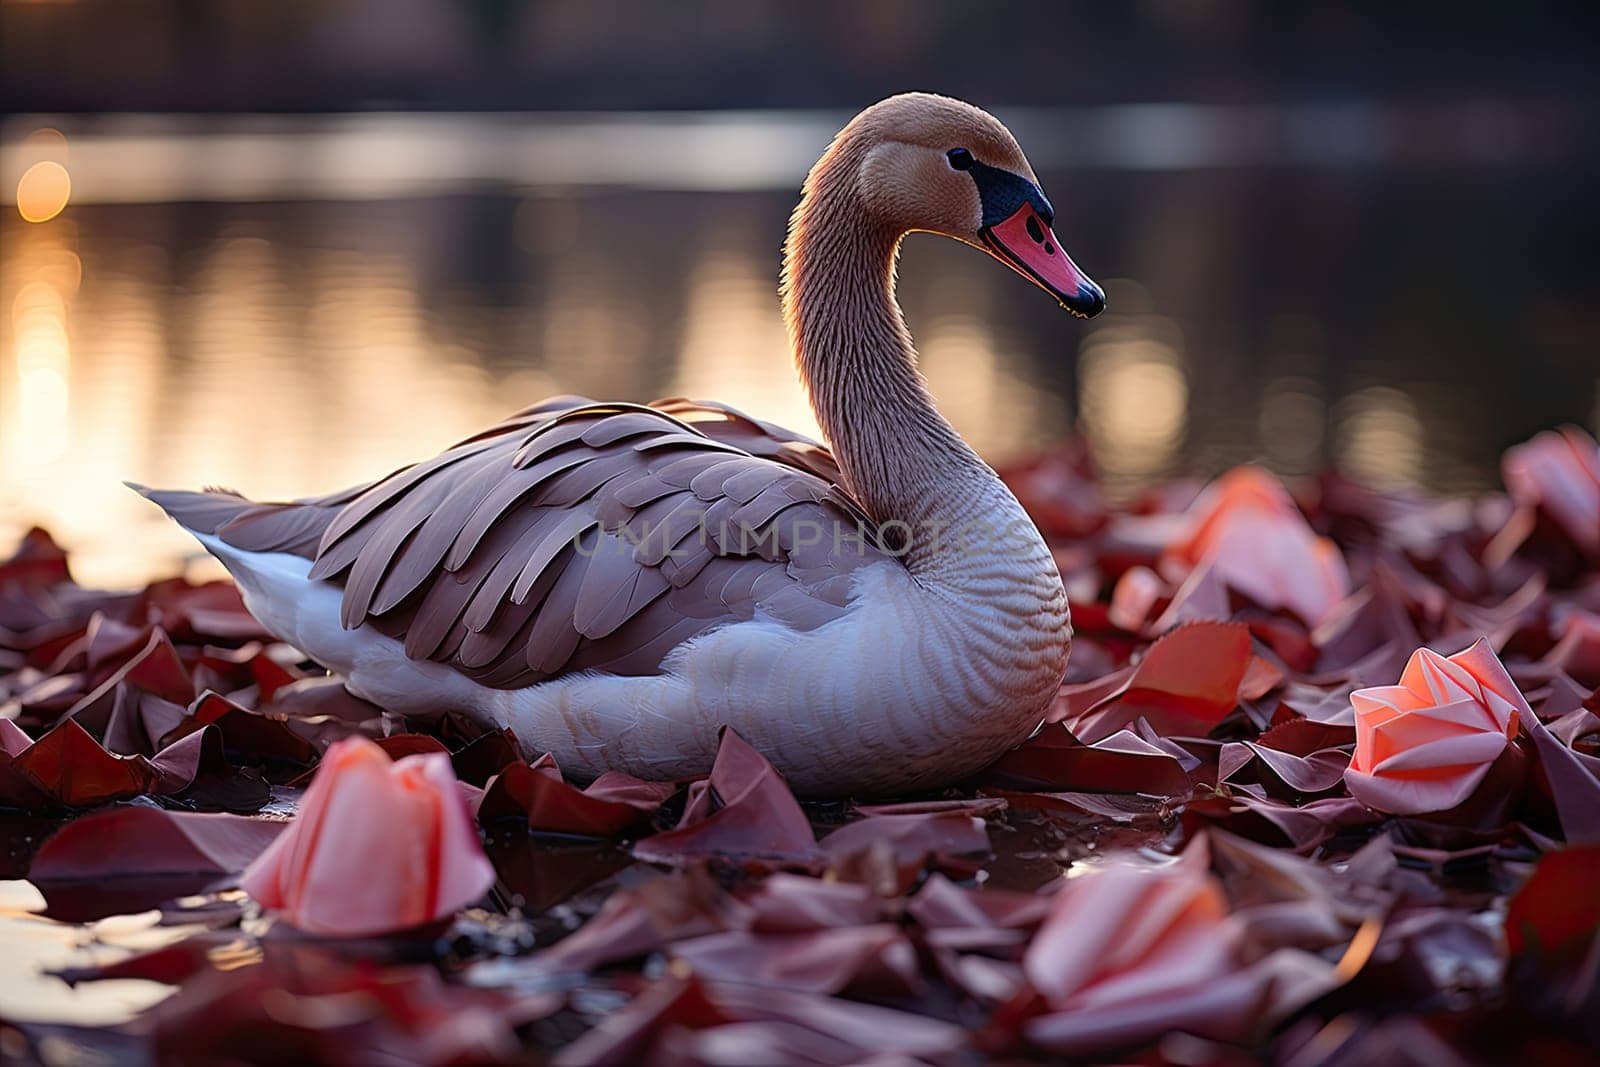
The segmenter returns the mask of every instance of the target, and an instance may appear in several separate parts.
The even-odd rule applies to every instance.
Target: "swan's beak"
[[[1015,212],[996,224],[983,226],[980,236],[987,251],[1055,297],[1063,307],[1079,317],[1088,318],[1099,314],[1105,307],[1105,294],[1069,257],[1032,203],[1025,201]]]

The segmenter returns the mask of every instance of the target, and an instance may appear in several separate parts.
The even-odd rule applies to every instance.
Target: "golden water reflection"
[[[1313,472],[1320,466],[1327,412],[1320,385],[1309,378],[1293,376],[1274,379],[1265,388],[1257,423],[1258,434],[1265,457],[1275,469],[1287,474],[1304,474]]]
[[[1340,467],[1352,476],[1379,488],[1395,488],[1417,483],[1424,455],[1423,428],[1414,401],[1401,389],[1385,386],[1371,386],[1354,392],[1340,402],[1336,410],[1336,454]]]
[[[191,247],[173,247],[173,240],[104,239],[91,222],[64,219],[5,231],[0,296],[12,312],[0,345],[0,535],[9,541],[30,524],[44,524],[72,549],[80,581],[113,586],[141,582],[186,565],[215,573],[189,539],[121,484],[125,480],[163,486],[223,485],[266,500],[317,493],[364,481],[429,454],[526,404],[558,391],[641,400],[672,393],[718,399],[805,433],[819,433],[793,368],[777,303],[774,251],[750,239],[764,220],[748,218],[698,234],[688,271],[654,300],[619,283],[617,258],[571,238],[572,219],[543,205],[516,209],[517,241],[546,268],[531,290],[499,304],[471,292],[432,293],[428,257],[393,243],[386,228],[334,223],[317,241],[286,239],[277,225],[227,219]],[[979,286],[929,276],[927,291],[911,292],[927,377],[952,419],[988,455],[1002,461],[1069,431],[1070,406],[1034,381],[1025,347],[991,324],[994,286],[1010,283],[1001,271]],[[564,250],[548,256],[547,236]]]
[[[46,900],[33,885],[23,881],[0,881],[0,935],[7,947],[5,973],[0,983],[0,1015],[17,1022],[42,1021],[89,1026],[116,1026],[172,995],[176,987],[145,979],[110,979],[70,985],[53,972],[110,965],[139,952],[160,949],[202,931],[200,925],[162,925],[160,911],[113,916],[88,924],[63,923],[41,915]]]
[[[791,195],[534,189],[396,201],[109,205],[76,203],[42,224],[0,217],[0,541],[42,523],[72,549],[80,580],[122,587],[200,559],[194,543],[121,484],[124,479],[162,486],[225,485],[264,499],[314,494],[362,482],[438,450],[519,408],[556,392],[640,401],[677,393],[724,401],[807,434],[817,430],[792,367],[776,298],[778,244]],[[1342,342],[1302,331],[1261,331],[1267,356],[1257,359],[1223,328],[1236,323],[1182,288],[1192,278],[1207,301],[1217,300],[1211,274],[1170,272],[1170,247],[1142,232],[1115,253],[1147,282],[1109,279],[1110,311],[1089,325],[1068,318],[996,264],[955,243],[922,236],[907,243],[899,290],[930,387],[954,425],[992,462],[1002,464],[1078,430],[1088,436],[1113,491],[1127,493],[1162,477],[1257,459],[1289,474],[1309,473],[1330,460],[1379,485],[1492,486],[1498,446],[1430,376],[1465,380],[1449,352],[1408,368],[1334,363]],[[1494,410],[1495,386],[1466,379],[1461,397]],[[39,150],[65,159],[65,142],[44,137]]]
[[[1107,480],[1115,486],[1141,482],[1175,471],[1188,421],[1189,389],[1182,331],[1171,319],[1149,312],[1149,297],[1134,282],[1114,282],[1107,285],[1108,310],[1101,316],[1082,344],[1079,362],[1081,423]]]

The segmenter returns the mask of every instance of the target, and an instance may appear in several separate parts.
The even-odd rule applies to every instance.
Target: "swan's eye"
[[[947,158],[952,168],[961,171],[969,170],[976,162],[971,152],[965,148],[953,148],[947,152]]]

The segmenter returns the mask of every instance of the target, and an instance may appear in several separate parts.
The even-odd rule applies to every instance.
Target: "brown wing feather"
[[[355,490],[291,504],[257,504],[232,494],[151,494],[181,521],[246,549],[296,552],[313,560],[312,576],[343,585],[342,620],[350,628],[367,622],[405,643],[407,655],[446,663],[487,685],[515,689],[571,671],[593,669],[632,675],[658,672],[665,657],[692,636],[761,614],[803,630],[842,615],[853,570],[888,557],[837,482],[838,471],[825,447],[725,407],[671,399],[653,407],[562,397],[528,409],[438,456]]]
[[[841,483],[842,477],[836,462],[827,447],[813,440],[720,403],[675,397],[652,402],[651,407],[671,415],[713,438],[735,446],[748,453],[806,471],[829,483]]]

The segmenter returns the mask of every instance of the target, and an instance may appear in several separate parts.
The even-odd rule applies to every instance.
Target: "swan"
[[[866,108],[839,132],[807,177],[786,238],[781,297],[793,354],[828,447],[725,406],[677,399],[641,405],[560,396],[526,409],[436,457],[343,492],[285,503],[257,503],[230,491],[140,491],[189,531],[233,574],[249,609],[267,629],[343,677],[351,692],[408,716],[461,712],[491,728],[510,727],[528,752],[550,752],[574,778],[615,770],[654,780],[706,774],[725,724],[762,752],[803,796],[894,794],[936,787],[972,774],[1034,731],[1065,676],[1071,636],[1068,602],[1051,553],[1012,493],[934,407],[893,291],[901,238],[917,230],[946,235],[990,253],[1085,318],[1104,309],[1104,293],[1073,263],[1052,232],[1054,213],[1018,143],[999,121],[973,105],[938,95],[907,92]]]

